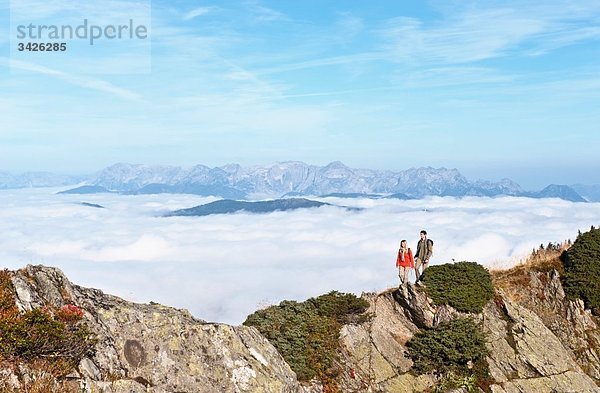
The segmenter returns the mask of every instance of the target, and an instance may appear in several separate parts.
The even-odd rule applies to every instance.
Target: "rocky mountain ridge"
[[[84,310],[85,320],[97,337],[95,352],[81,361],[76,371],[69,376],[70,383],[82,392],[126,393],[137,392],[279,392],[285,393],[323,392],[320,383],[301,384],[275,348],[253,328],[242,326],[236,327],[199,320],[185,311],[154,304],[134,304],[96,290],[83,288],[73,284],[57,269],[40,266],[28,266],[10,274],[17,305],[22,311],[50,304],[57,307],[72,303]],[[600,392],[600,332],[598,321],[580,301],[566,299],[557,271],[522,270],[515,273],[509,273],[498,281],[496,297],[485,306],[483,313],[472,315],[482,326],[487,335],[488,359],[491,380],[488,390],[494,393],[565,392]],[[406,354],[406,343],[416,332],[465,315],[448,306],[437,306],[420,290],[410,284],[406,293],[392,289],[379,293],[365,293],[362,297],[368,301],[370,318],[366,322],[344,325],[340,333],[342,371],[338,382],[342,392],[424,392],[436,385],[433,375],[417,375],[411,371],[412,362]],[[27,372],[5,368],[0,373],[0,383],[18,387],[25,383]]]
[[[209,185],[215,187],[225,187],[238,190],[248,195],[262,195],[274,197],[290,193],[297,193],[305,195],[319,195],[335,193],[403,193],[415,197],[421,197],[427,195],[496,195],[501,193],[507,195],[516,195],[523,191],[517,184],[507,179],[497,183],[482,181],[471,183],[455,169],[414,168],[399,172],[350,168],[337,161],[322,167],[294,161],[276,163],[269,166],[254,166],[244,167],[234,164],[213,168],[200,165],[187,169],[177,167],[136,165],[121,163],[105,168],[95,178],[90,180],[90,184],[120,191],[132,191],[139,190],[150,184],[163,184],[171,186],[181,186],[185,184]]]
[[[469,181],[456,169],[424,167],[398,171],[362,169],[351,168],[338,161],[322,166],[312,165],[297,161],[287,161],[272,164],[243,167],[235,163],[213,168],[203,165],[197,165],[190,168],[121,163],[112,165],[91,176],[74,178],[42,173],[36,175],[32,173],[15,176],[0,173],[0,188],[15,188],[74,184],[76,179],[86,185],[66,192],[72,193],[117,192],[132,194],[181,193],[220,196],[224,198],[235,199],[275,198],[287,195],[366,194],[404,194],[415,199],[428,195],[445,196],[494,196],[499,195],[524,196],[536,198],[555,197],[575,201],[584,200],[576,191],[567,186],[554,186],[538,192],[527,192],[509,178],[494,182],[485,180]]]

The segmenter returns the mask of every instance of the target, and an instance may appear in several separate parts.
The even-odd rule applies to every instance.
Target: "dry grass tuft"
[[[570,247],[570,242],[564,242],[562,243],[549,243],[546,247],[542,246],[538,249],[533,251],[528,258],[517,265],[507,270],[495,270],[491,271],[492,279],[495,287],[503,290],[517,300],[522,296],[527,295],[523,289],[528,287],[531,279],[530,272],[535,272],[548,273],[556,269],[562,275],[564,272],[564,267],[561,258],[562,253]]]
[[[20,387],[15,387],[8,384],[3,384],[0,380],[0,392],[5,393],[80,393],[79,383],[75,381],[57,381],[53,376],[48,375],[36,379],[30,382],[22,384]]]

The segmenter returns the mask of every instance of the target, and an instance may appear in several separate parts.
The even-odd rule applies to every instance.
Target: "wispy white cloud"
[[[286,94],[279,97],[273,97],[273,99],[278,98],[294,98],[315,97],[336,96],[351,95],[359,93],[370,92],[397,90],[405,86],[397,85],[393,85],[391,86],[386,86],[367,88],[350,89],[344,90],[324,91],[311,93],[291,94]]]
[[[389,51],[395,61],[412,64],[433,63],[451,64],[472,62],[505,55],[511,49],[527,37],[543,31],[544,27],[543,22],[535,19],[523,16],[517,16],[510,10],[488,10],[490,11],[470,12],[449,21],[444,21],[435,26],[428,26],[418,19],[403,17],[395,18],[387,22],[388,26],[383,32],[389,41]]]
[[[250,12],[250,17],[252,22],[259,23],[264,23],[280,21],[290,21],[290,18],[284,13],[274,9],[266,6],[257,1],[252,1],[247,3],[246,2],[246,7]]]
[[[17,70],[33,72],[39,74],[53,77],[83,88],[90,89],[114,95],[127,100],[139,101],[143,98],[136,93],[130,90],[122,88],[103,80],[69,74],[64,72],[33,63],[6,58],[0,58],[0,64],[10,67]]]
[[[458,260],[475,260],[490,266],[510,266],[540,244],[574,237],[579,229],[586,229],[597,222],[600,204],[575,204],[559,200],[537,200],[522,198],[433,198],[416,201],[326,199],[330,202],[366,208],[363,212],[352,212],[333,207],[258,215],[241,214],[201,217],[159,217],[160,213],[207,202],[215,199],[184,195],[120,196],[116,195],[54,195],[56,189],[0,190],[0,232],[0,258],[7,267],[16,268],[28,263],[41,263],[60,267],[78,284],[99,288],[131,300],[146,302],[152,300],[189,309],[199,318],[235,323],[239,323],[260,304],[275,303],[287,298],[300,300],[335,289],[349,292],[378,291],[398,284],[394,258],[399,241],[404,238],[415,248],[419,230],[425,228],[435,241],[434,264]],[[82,201],[97,203],[107,208],[99,209],[78,205]]]
[[[597,25],[593,26],[585,26],[581,27],[565,24],[561,24],[563,26],[557,27],[556,31],[549,32],[539,39],[535,46],[530,50],[528,54],[534,56],[542,55],[567,46],[575,44],[579,42],[591,40],[592,41],[596,41],[600,40],[600,29]],[[597,23],[600,23],[600,17],[599,19]]]
[[[398,72],[394,77],[394,82],[403,87],[410,88],[425,88],[451,86],[463,86],[477,84],[503,84],[512,82],[516,80],[519,76],[502,74],[493,68],[479,67],[458,67],[443,67],[429,68],[408,72]]]
[[[190,20],[195,18],[201,16],[208,14],[217,10],[217,7],[207,6],[203,6],[205,7],[199,7],[195,8],[184,14],[183,19],[186,20]]]
[[[360,53],[327,57],[320,58],[291,63],[283,64],[271,67],[259,69],[258,71],[259,75],[285,72],[303,69],[351,64],[366,62],[379,61],[386,59],[387,55],[385,52],[368,52],[364,53]]]
[[[501,7],[495,5],[479,4],[475,7],[458,7],[452,11],[447,11],[440,20],[425,22],[419,19],[406,17],[397,17],[389,20],[386,27],[381,30],[382,35],[389,41],[387,48],[395,61],[414,65],[426,63],[451,64],[467,63],[512,55],[529,55],[540,54],[582,41],[600,38],[600,29],[596,26],[600,13],[600,8],[592,2],[568,5],[555,2],[546,3],[505,5]]]
[[[600,29],[597,22],[600,17],[600,8],[593,5],[581,7],[550,4],[496,5],[480,5],[476,7],[456,7],[446,12],[437,20],[426,20],[402,16],[389,19],[381,26],[371,25],[367,27],[363,20],[349,14],[342,14],[336,25],[336,33],[320,40],[323,44],[327,43],[330,48],[340,44],[340,40],[348,40],[366,30],[379,36],[381,40],[365,50],[358,50],[343,55],[316,57],[295,62],[282,63],[257,70],[261,74],[272,74],[312,68],[378,63],[395,63],[403,69],[426,65],[440,68],[475,63],[483,60],[513,56],[534,56],[544,54],[580,42],[600,39]]]
[[[365,28],[365,23],[363,19],[356,16],[347,12],[343,12],[345,13],[341,13],[339,19],[335,22],[335,27],[336,37],[331,37],[337,40],[341,40],[343,42],[350,42],[354,38],[363,32]]]

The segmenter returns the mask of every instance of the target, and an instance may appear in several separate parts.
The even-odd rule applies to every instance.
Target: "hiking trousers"
[[[409,285],[408,284],[408,275],[410,268],[411,267],[407,267],[401,266],[399,268],[399,275],[398,273],[400,280],[400,285],[405,286]]]
[[[420,278],[420,276],[427,267],[428,267],[429,261],[426,262],[420,259],[422,258],[418,257],[416,258],[415,259],[415,269],[417,277],[417,282]],[[420,270],[422,266],[422,270],[420,272]]]

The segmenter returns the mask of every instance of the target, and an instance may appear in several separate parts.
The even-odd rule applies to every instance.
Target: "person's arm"
[[[414,269],[414,257],[413,257],[411,249],[409,248],[408,250],[409,266]]]
[[[431,244],[429,239],[428,239],[426,244],[427,248],[427,252],[426,261],[428,262],[430,258],[432,255],[432,242]]]

